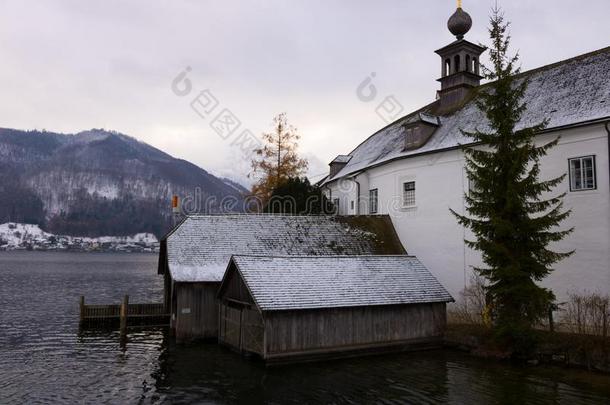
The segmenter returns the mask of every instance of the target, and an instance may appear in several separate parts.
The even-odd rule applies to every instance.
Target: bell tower
[[[469,31],[472,25],[472,20],[469,14],[462,9],[460,0],[458,0],[458,7],[447,23],[448,30],[456,36],[456,40],[448,45],[435,51],[441,57],[441,76],[438,80],[441,84],[441,88],[438,94],[440,105],[440,112],[447,112],[461,105],[472,88],[479,86],[481,78],[479,68],[479,56],[487,49],[464,39],[464,35]]]

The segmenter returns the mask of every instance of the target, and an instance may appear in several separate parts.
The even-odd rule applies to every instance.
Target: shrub
[[[466,324],[489,325],[489,318],[488,309],[486,303],[484,279],[476,274],[471,277],[469,285],[460,292],[460,296],[454,305],[448,310],[449,321],[452,323]]]
[[[561,317],[562,327],[570,332],[579,334],[601,336],[605,338],[608,337],[608,331],[610,324],[610,296],[605,296],[594,293],[586,294],[570,293],[568,301],[564,305]]]

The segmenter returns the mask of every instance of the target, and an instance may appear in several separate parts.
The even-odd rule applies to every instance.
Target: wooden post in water
[[[82,294],[80,297],[79,309],[80,308],[80,321],[81,325],[84,321],[85,315],[85,298]]]
[[[127,328],[128,306],[129,299],[128,295],[125,295],[122,303],[120,309],[120,346],[122,350],[126,350],[127,338]]]
[[[121,305],[120,312],[120,331],[121,335],[126,334],[127,322],[128,308],[129,296],[125,294],[123,302]]]

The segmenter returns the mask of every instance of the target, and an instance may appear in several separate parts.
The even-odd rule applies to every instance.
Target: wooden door
[[[242,335],[241,339],[242,343],[242,348],[249,352],[257,353],[262,356],[264,351],[264,325],[262,315],[255,309],[249,308],[242,311]]]
[[[241,340],[241,329],[242,311],[240,308],[236,308],[226,305],[222,305],[223,311],[221,322],[222,341],[227,344],[241,351],[242,347]]]

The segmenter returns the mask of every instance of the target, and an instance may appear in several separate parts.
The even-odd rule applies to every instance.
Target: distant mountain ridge
[[[11,221],[40,224],[48,232],[81,236],[122,235],[149,232],[159,236],[167,230],[171,219],[170,198],[174,194],[184,197],[198,194],[204,199],[213,196],[219,203],[225,196],[241,200],[246,189],[234,181],[218,178],[201,168],[187,161],[175,158],[164,152],[134,138],[117,132],[95,129],[74,134],[64,134],[42,131],[26,131],[0,128],[0,223]],[[214,212],[219,209],[218,205],[212,204],[204,209]]]

